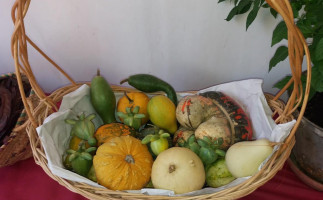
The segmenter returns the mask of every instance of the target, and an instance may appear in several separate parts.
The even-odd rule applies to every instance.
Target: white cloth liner
[[[70,135],[71,126],[63,121],[67,118],[74,118],[83,112],[87,115],[92,113],[96,113],[90,102],[89,92],[91,87],[85,84],[76,90],[64,96],[60,108],[58,112],[52,114],[46,118],[42,126],[36,129],[44,149],[48,162],[48,166],[53,174],[68,180],[85,183],[97,187],[103,187],[92,181],[65,169],[62,164],[62,158],[68,146]],[[272,112],[267,103],[262,90],[263,81],[260,79],[247,79],[249,80],[236,81],[213,86],[199,91],[198,93],[209,91],[219,91],[228,95],[237,101],[245,111],[251,120],[253,131],[253,136],[258,139],[261,138],[266,138],[274,142],[283,142],[290,132],[296,121],[294,120],[288,123],[276,125],[271,116]],[[239,184],[250,177],[239,178],[224,186],[217,188],[204,188],[200,190],[180,195],[197,195],[213,193]],[[151,195],[163,195],[176,196],[173,191],[163,190],[157,189],[146,188],[139,190],[128,190],[127,192],[148,194]],[[100,118],[96,117],[94,121],[96,128],[103,124]],[[178,93],[178,99],[187,95],[192,95],[189,93]],[[124,93],[116,93],[117,101]],[[278,146],[274,148],[277,150]],[[267,160],[271,157],[269,156]]]

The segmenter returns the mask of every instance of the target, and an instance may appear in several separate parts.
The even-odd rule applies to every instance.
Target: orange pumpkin
[[[135,129],[131,127],[121,123],[111,123],[100,126],[96,131],[94,137],[97,139],[98,145],[99,146],[104,143],[106,142],[113,137],[118,136],[134,135],[136,133]]]
[[[109,189],[116,190],[137,190],[142,188],[149,182],[151,174],[153,159],[146,145],[142,144],[140,140],[128,135],[128,136],[113,137],[107,142],[101,145],[98,149],[93,159],[93,164],[97,178],[98,183]]]
[[[141,92],[132,92],[126,93],[125,91],[125,95],[119,99],[118,103],[117,104],[117,112],[121,112],[126,113],[126,108],[129,107],[133,109],[134,107],[138,106],[140,107],[139,112],[140,113],[145,115],[145,118],[142,118],[141,123],[142,125],[148,122],[149,118],[149,116],[147,110],[147,106],[150,99],[145,93]]]

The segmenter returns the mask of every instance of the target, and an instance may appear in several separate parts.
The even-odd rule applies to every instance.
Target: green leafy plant
[[[303,34],[308,44],[311,56],[312,66],[311,90],[310,97],[311,97],[317,92],[323,92],[323,0],[290,0],[291,8],[292,6],[295,22],[296,24]],[[229,13],[226,19],[229,22],[234,16],[242,14],[248,13],[246,24],[246,30],[250,26],[257,16],[259,9],[269,9],[273,17],[277,18],[277,12],[273,9],[263,0],[219,0],[219,2],[229,1],[233,3],[234,7]],[[285,22],[282,20],[275,28],[273,32],[271,46],[279,45],[280,42],[287,39],[287,28]],[[276,67],[278,63],[284,60],[288,57],[288,49],[286,45],[278,46],[274,55],[269,62],[269,72],[274,67]],[[287,76],[276,84],[274,87],[281,89],[289,80],[292,76]],[[302,79],[304,85],[306,81],[306,71],[304,71]]]

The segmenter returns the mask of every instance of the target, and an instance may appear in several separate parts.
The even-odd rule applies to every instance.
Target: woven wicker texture
[[[25,74],[28,78],[32,87],[40,101],[36,108],[29,105],[25,95],[21,89],[22,96],[26,111],[29,117],[29,121],[26,127],[34,157],[36,163],[40,165],[47,174],[56,181],[70,190],[78,193],[90,199],[194,199],[234,199],[242,197],[252,192],[272,178],[283,166],[288,157],[295,142],[294,134],[304,113],[309,93],[311,75],[310,56],[306,42],[302,34],[294,23],[293,12],[288,0],[266,0],[270,6],[278,12],[283,18],[286,23],[288,30],[288,42],[290,66],[292,77],[290,81],[276,96],[266,95],[269,104],[278,118],[276,120],[277,124],[292,120],[292,114],[302,102],[302,104],[299,115],[291,132],[279,149],[259,172],[246,181],[234,187],[211,194],[187,197],[149,196],[141,194],[136,194],[97,188],[84,184],[68,181],[64,179],[53,175],[47,165],[47,159],[35,129],[42,124],[43,120],[57,109],[56,103],[60,101],[64,95],[77,89],[81,84],[76,82],[70,77],[53,61],[32,42],[26,33],[24,25],[24,18],[27,12],[31,0],[16,0],[12,9],[12,19],[15,26],[11,41],[12,53],[15,63],[16,74],[21,87],[21,74]],[[53,92],[50,96],[46,96],[37,82],[35,78],[28,60],[27,45],[28,43],[42,55],[70,81],[71,85],[63,87]],[[307,62],[307,81],[306,88],[302,88],[300,77],[301,77],[304,54]],[[279,98],[292,83],[294,88],[285,106],[279,99]],[[131,89],[115,86],[111,87],[116,91],[127,91]]]

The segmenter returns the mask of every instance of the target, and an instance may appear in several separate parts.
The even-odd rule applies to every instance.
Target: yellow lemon
[[[152,123],[160,128],[164,129],[170,133],[175,133],[177,129],[176,110],[175,104],[167,97],[162,95],[158,95],[151,98],[148,104],[147,109],[150,119]]]

